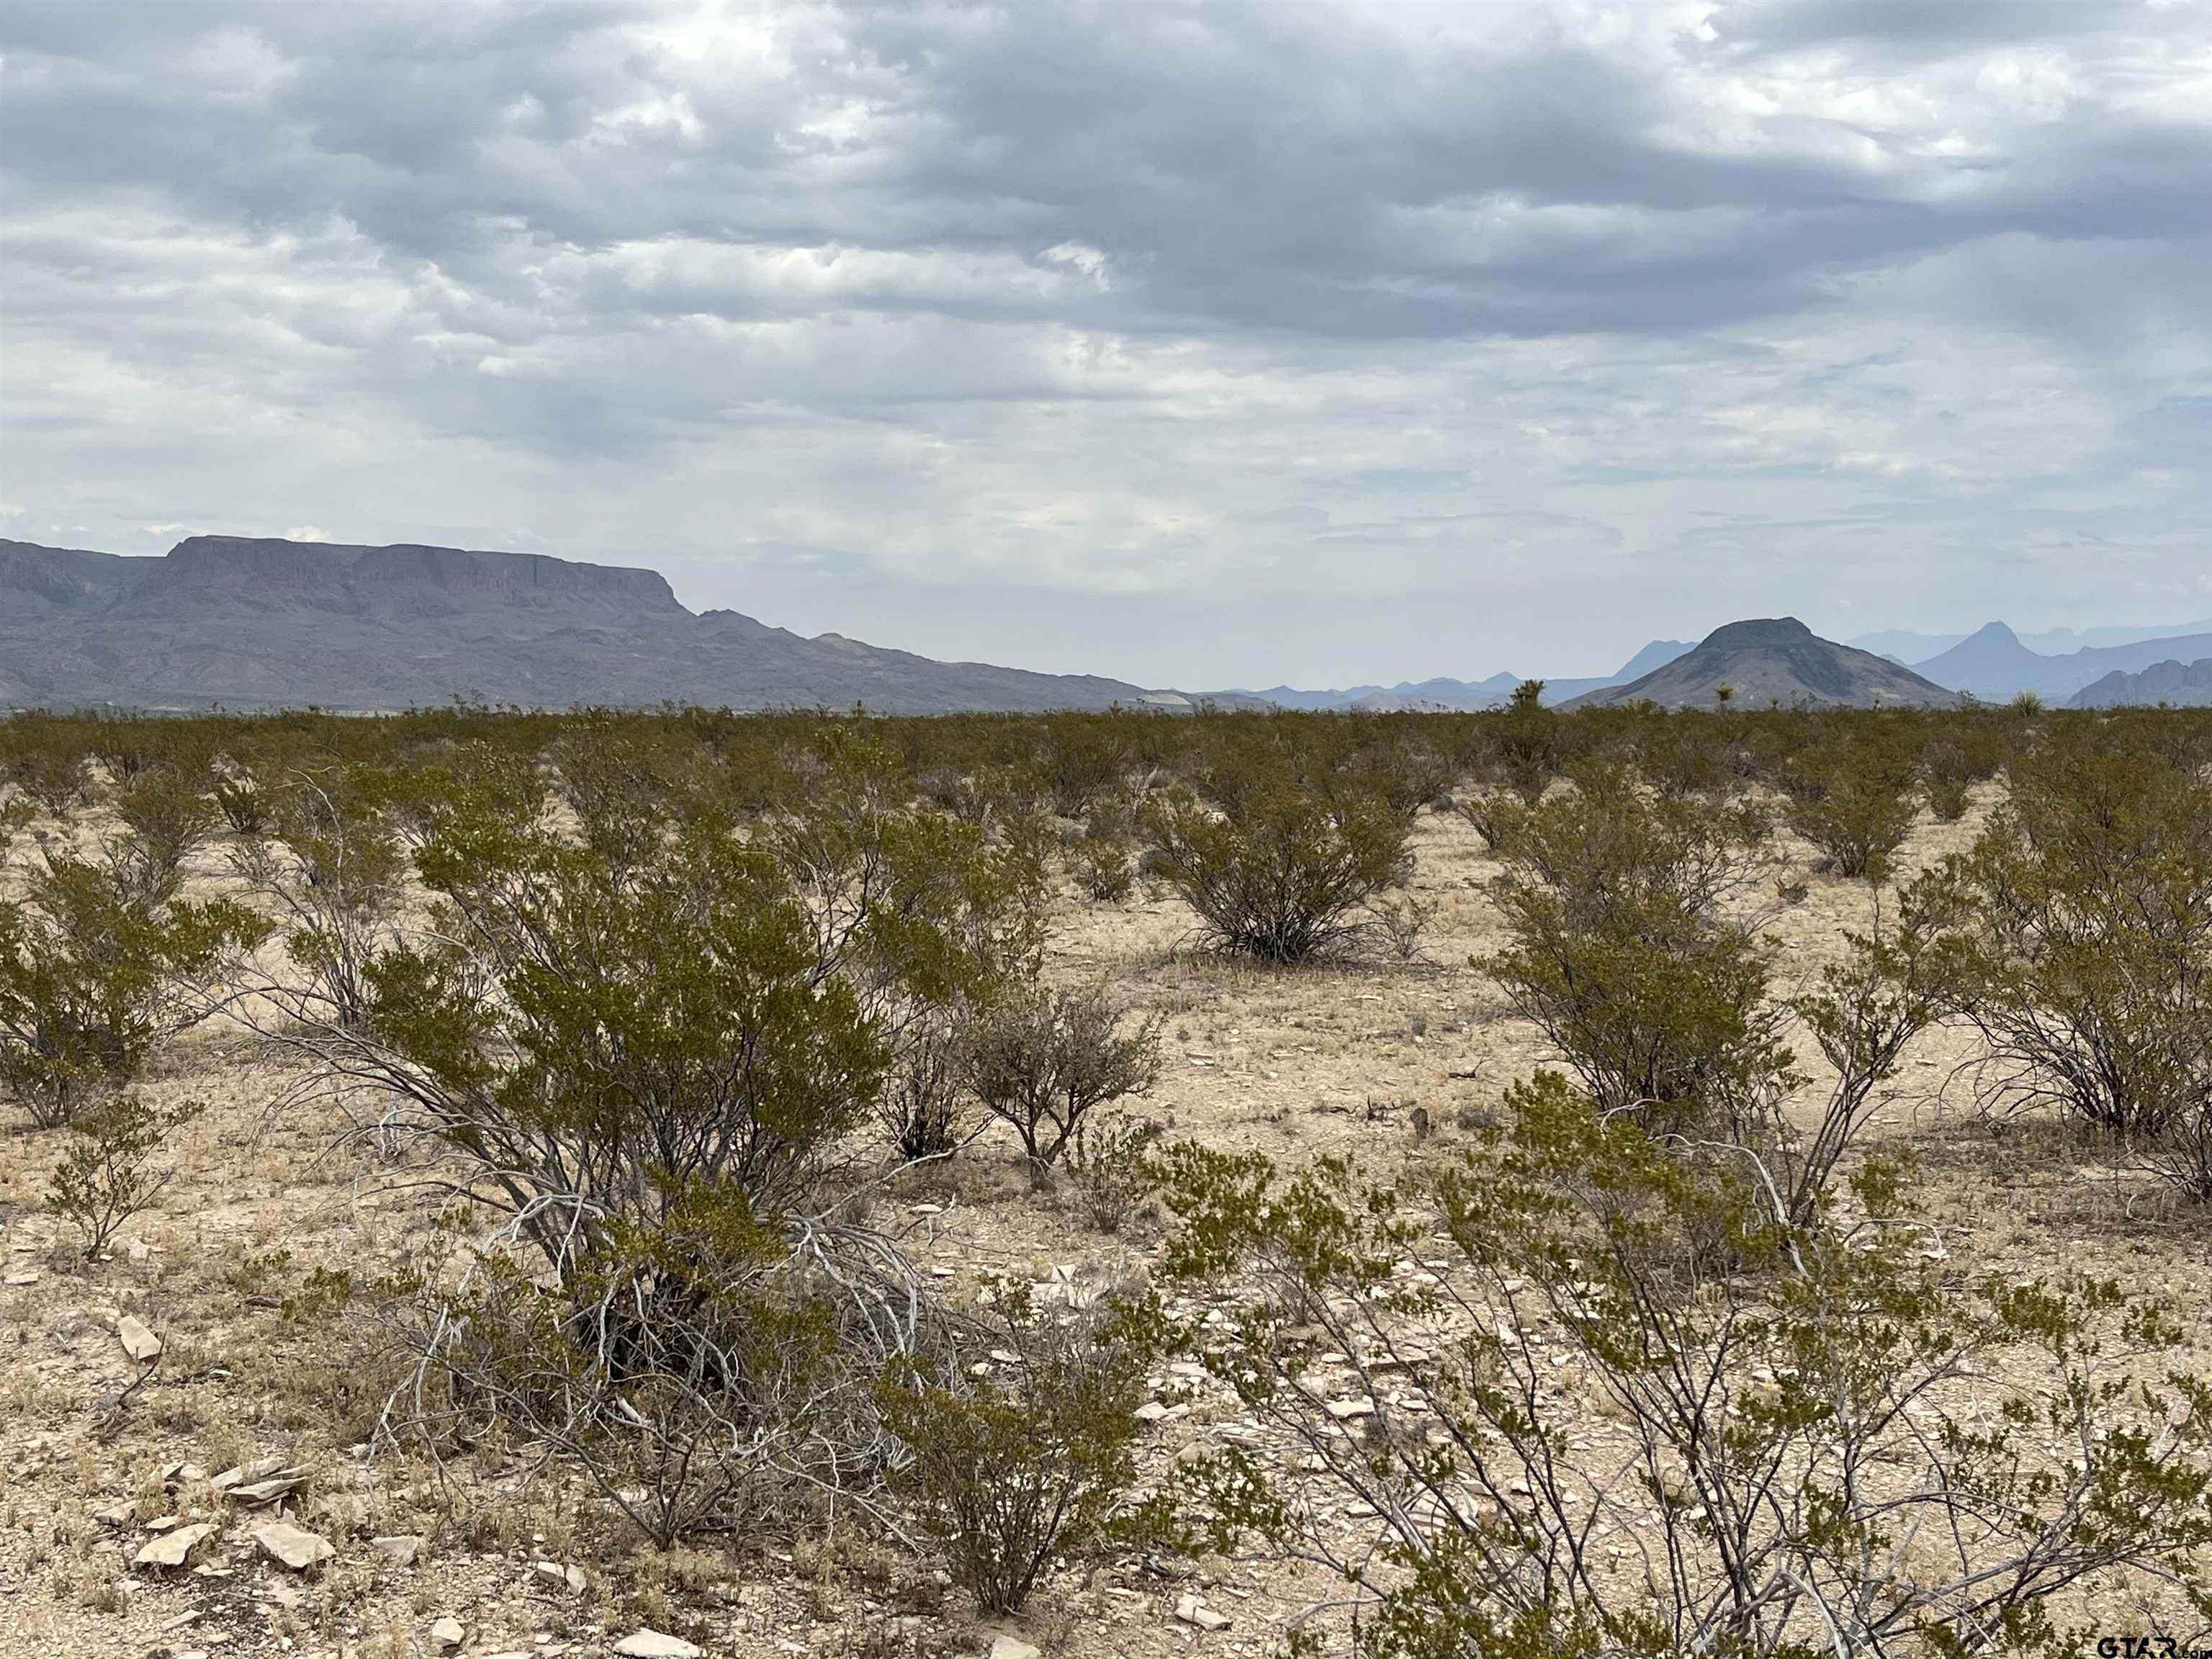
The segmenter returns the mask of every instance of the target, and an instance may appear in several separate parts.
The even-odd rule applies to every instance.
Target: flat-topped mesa
[[[1796,646],[1819,640],[1807,625],[1793,617],[1773,618],[1747,619],[1725,624],[1711,632],[1696,648],[1722,650]]]
[[[301,707],[380,710],[444,702],[454,696],[536,707],[696,705],[748,708],[863,706],[884,714],[1188,705],[1125,682],[932,659],[840,638],[810,641],[729,610],[694,616],[655,570],[416,544],[368,546],[205,534],[187,538],[162,557],[124,557],[0,541],[0,707],[118,705],[153,708]]]
[[[686,615],[664,576],[651,569],[578,563],[538,555],[488,552],[413,544],[363,546],[240,537],[195,536],[179,543],[135,586],[122,604],[130,613],[172,614],[179,605],[197,610],[212,605],[264,611],[296,607],[360,617],[454,615],[475,611],[580,607],[644,619],[670,619]]]

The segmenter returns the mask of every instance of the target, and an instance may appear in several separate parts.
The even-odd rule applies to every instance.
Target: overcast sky
[[[662,568],[686,602],[927,652],[1196,687],[1607,670],[1653,635],[1696,636],[1734,616],[1796,612],[1821,632],[2187,621],[2212,610],[2212,0],[1764,0],[1739,3],[1275,0],[767,4],[728,0],[13,0],[1,8],[0,536],[153,554],[192,530],[466,544]]]

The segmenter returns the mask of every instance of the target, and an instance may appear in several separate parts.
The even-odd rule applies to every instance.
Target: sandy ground
[[[419,1195],[386,1190],[373,1158],[335,1143],[336,1113],[314,1101],[271,1109],[296,1075],[239,1029],[210,1021],[161,1055],[144,1093],[207,1108],[173,1144],[174,1181],[102,1262],[82,1264],[41,1198],[66,1136],[9,1126],[0,1136],[0,1653],[78,1656],[601,1654],[641,1626],[684,1635],[712,1655],[920,1656],[983,1652],[993,1633],[924,1565],[838,1536],[766,1549],[653,1552],[623,1532],[568,1479],[486,1448],[446,1475],[364,1448],[391,1377],[349,1327],[298,1301],[319,1263],[366,1275],[402,1259],[430,1221]],[[1438,908],[1418,960],[1364,968],[1274,971],[1213,961],[1189,949],[1190,913],[1159,892],[1109,907],[1064,897],[1055,921],[1055,975],[1107,983],[1132,1009],[1165,1014],[1166,1066],[1144,1109],[1176,1133],[1294,1163],[1327,1152],[1356,1152],[1374,1164],[1450,1155],[1462,1109],[1488,1106],[1545,1056],[1468,958],[1502,942],[1481,884],[1493,871],[1473,831],[1454,817],[1421,817],[1414,890]],[[2212,1229],[2055,1124],[1990,1127],[1973,1112],[1966,1037],[1939,1030],[1918,1048],[1875,1124],[1870,1144],[1918,1152],[1931,1220],[1962,1273],[2048,1273],[2062,1265],[2171,1292],[2188,1312],[2192,1364],[2212,1371]],[[1126,1561],[1053,1580],[1012,1630],[1059,1659],[1270,1653],[1316,1586],[1267,1563],[1206,1560],[1192,1579],[1166,1579]],[[889,1195],[878,1214],[902,1229],[917,1259],[957,1288],[992,1273],[1110,1281],[1144,1260],[1156,1231],[1091,1232],[1060,1199],[1031,1194],[1009,1139],[994,1138]],[[337,1544],[332,1561],[296,1574],[262,1557],[249,1532],[272,1512],[241,1516],[209,1482],[217,1471],[273,1457],[311,1472],[283,1512]],[[1811,977],[1871,915],[1867,886],[1811,874],[1804,902],[1775,909],[1779,990]],[[116,1335],[125,1313],[145,1322],[167,1346],[155,1375],[105,1426],[103,1406],[135,1373]],[[1234,1413],[1205,1400],[1146,1431],[1147,1468],[1170,1479],[1172,1454]],[[217,1526],[182,1571],[131,1568],[131,1558],[168,1517]],[[1961,825],[1921,825],[1914,861],[1966,845],[1980,810]],[[1211,1634],[1175,1621],[1176,1601],[1194,1593],[1234,1622]],[[369,1540],[399,1534],[427,1540],[411,1565],[394,1565]],[[450,1617],[465,1627],[459,1647],[441,1648],[432,1626]],[[1437,1132],[1418,1145],[1410,1126],[1419,1106]],[[220,846],[199,856],[209,878],[222,867]]]

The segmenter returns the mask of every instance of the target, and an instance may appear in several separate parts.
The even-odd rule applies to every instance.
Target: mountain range
[[[538,556],[410,545],[372,547],[196,535],[158,558],[128,557],[0,540],[0,706],[76,706],[395,708],[470,696],[495,703],[648,705],[665,701],[744,708],[862,704],[879,713],[1191,706],[1188,698],[1103,678],[1045,674],[971,663],[945,663],[827,634],[807,639],[731,611],[689,611],[657,571],[583,564]]]
[[[2088,647],[2055,656],[2032,652],[2006,624],[1994,621],[1953,647],[1914,665],[1915,671],[1940,684],[1989,701],[2005,701],[2029,691],[2050,702],[2063,702],[2110,674],[2133,674],[2167,659],[2187,663],[2212,656],[2212,631],[2161,635],[2123,644]]]
[[[946,663],[825,633],[809,639],[730,610],[688,611],[658,571],[415,544],[378,547],[198,535],[150,559],[0,540],[0,706],[397,708],[465,696],[526,705],[696,703],[738,708],[860,705],[885,713],[1142,707],[1188,710],[1198,702],[1337,710],[1474,709],[1501,705],[1522,678],[1515,673],[1328,689],[1182,694],[1099,677],[1051,674],[972,663]],[[1733,623],[1698,643],[1654,640],[1611,676],[1546,679],[1544,701],[1558,706],[1599,706],[1645,699],[1675,707],[1709,704],[1724,683],[1739,705],[1950,703],[1957,692],[1994,702],[2030,690],[2050,702],[2197,702],[2212,647],[2212,624],[2187,634],[2118,629],[2029,636],[2036,641],[2100,641],[2058,653],[2038,652],[2001,622],[1966,636],[1862,635],[1893,642],[1954,639],[1912,668],[1870,650],[1820,639],[1795,618]]]
[[[2017,635],[2026,649],[2042,656],[2063,656],[2081,649],[2124,645],[2212,630],[2212,617],[2197,623],[2161,626],[2101,626],[2077,629],[2064,628]],[[1967,633],[1931,634],[1904,629],[1885,629],[1850,638],[1845,643],[1908,664],[1927,661],[1971,637]]]
[[[2177,659],[2167,659],[2136,672],[2114,670],[2075,695],[2071,707],[2086,708],[2160,703],[2179,706],[2212,706],[2212,657],[2185,664]]]
[[[1280,685],[1257,691],[1237,690],[1218,695],[1224,698],[1259,701],[1287,708],[1354,712],[1476,710],[1503,706],[1524,677],[1502,672],[1476,683],[1443,678],[1385,687],[1371,684],[1341,689],[1305,690]],[[1691,642],[1655,640],[1642,648],[1619,672],[1605,677],[1545,680],[1542,701],[1547,706],[1563,702],[1583,693],[1636,679],[1692,649]]]

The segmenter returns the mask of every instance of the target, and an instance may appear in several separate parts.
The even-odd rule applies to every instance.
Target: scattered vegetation
[[[1324,1486],[1377,1518],[1381,1547],[1352,1547],[1270,1468],[1231,1446],[1185,1472],[1216,1547],[1258,1547],[1326,1566],[1362,1601],[1365,1650],[1403,1659],[1496,1654],[1811,1656],[1890,1650],[2072,1654],[2083,1636],[2050,1618],[2050,1600],[2091,1575],[2203,1585],[2192,1556],[2212,1535],[2212,1389],[2177,1371],[2136,1417],[2131,1367],[2153,1369],[2180,1338],[2169,1310],[2093,1280],[1957,1285],[1925,1258],[1887,1177],[1868,1172],[1858,1224],[1778,1219],[1750,1174],[1706,1180],[1626,1119],[1601,1117],[1555,1073],[1511,1092],[1512,1121],[1435,1179],[1371,1182],[1335,1159],[1285,1178],[1262,1159],[1181,1146],[1170,1152],[1170,1200],[1184,1224],[1169,1249],[1172,1274],[1213,1292],[1185,1339],[1249,1413],[1292,1437]],[[1622,1432],[1603,1450],[1583,1451],[1577,1395],[1595,1399]],[[1348,1440],[1338,1406],[1353,1398],[1368,1431]],[[1314,1380],[1316,1364],[1340,1366],[1340,1389]],[[1438,1343],[1439,1324],[1472,1334]]]
[[[2172,1311],[2087,1274],[1980,1280],[1948,1257],[1866,1128],[1932,1026],[1972,1040],[1988,1106],[2081,1123],[2186,1200],[2212,1195],[2212,719],[2185,711],[1555,712],[1531,682],[1501,711],[1464,715],[1116,714],[899,720],[680,710],[550,715],[458,707],[376,720],[20,716],[0,723],[0,1084],[56,1147],[48,1202],[94,1260],[164,1190],[163,1139],[195,1109],[157,1110],[137,1088],[163,1042],[220,1012],[349,1115],[374,1166],[450,1205],[410,1265],[285,1307],[374,1334],[406,1369],[373,1413],[374,1437],[435,1457],[521,1446],[566,1466],[672,1562],[696,1539],[866,1535],[920,1550],[989,1614],[1019,1609],[1051,1573],[1115,1554],[1168,1573],[1200,1545],[1320,1565],[1347,1587],[1363,1651],[1393,1659],[1486,1654],[2066,1653],[2088,1586],[2201,1597],[2212,1530],[2212,1390],[2178,1368]],[[1489,856],[1477,894],[1504,939],[1474,963],[1560,1067],[1484,1099],[1397,1101],[1413,1133],[1295,1168],[1188,1142],[1123,1109],[1157,1084],[1166,1022],[1085,988],[1047,929],[1146,886],[1222,957],[1427,984],[1451,866],[1411,867],[1431,810],[1472,823]],[[981,1292],[906,1255],[945,1186],[964,1199],[980,1140],[1152,1277],[1153,1291],[1093,1296],[1048,1263]],[[1144,1432],[1164,1378],[1205,1378],[1297,1456],[1262,1460],[1227,1434],[1157,1479]],[[1801,969],[1769,934],[1783,908],[1842,894],[1869,919]],[[1959,853],[1905,880],[1900,850],[1923,804]],[[1179,963],[1189,975],[1283,983],[1250,966]]]
[[[65,1218],[82,1239],[84,1259],[95,1260],[125,1224],[152,1205],[174,1173],[155,1168],[152,1162],[170,1132],[199,1115],[201,1108],[195,1103],[165,1111],[155,1109],[136,1096],[125,1095],[77,1115],[71,1124],[70,1146],[54,1173],[47,1200],[49,1209]]]

